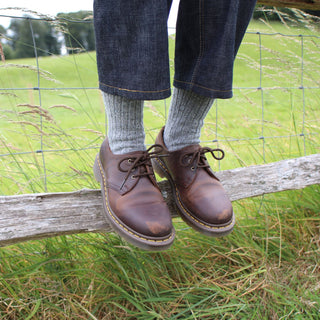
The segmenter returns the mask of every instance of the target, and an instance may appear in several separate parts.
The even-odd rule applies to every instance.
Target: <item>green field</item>
[[[0,194],[6,195],[19,193],[68,191],[86,187],[92,188],[97,186],[92,178],[91,168],[94,157],[104,137],[105,131],[105,119],[103,102],[98,90],[85,88],[94,88],[98,87],[95,53],[91,52],[77,55],[44,57],[39,59],[40,74],[38,79],[35,59],[11,60],[1,64],[0,73],[0,88],[17,88],[25,90],[0,91],[0,154],[11,154],[0,158],[1,163],[0,176]],[[218,164],[213,164],[216,170],[221,170],[275,161],[312,153],[319,152],[319,79],[320,66],[319,49],[319,38],[311,37],[308,29],[289,29],[279,24],[267,25],[255,21],[250,27],[242,45],[235,64],[234,85],[234,99],[217,101],[207,117],[202,136],[203,143],[214,146],[213,140],[219,140],[218,145],[226,151],[226,158]],[[152,144],[159,130],[165,124],[166,114],[171,99],[146,102],[144,119],[148,144]],[[278,32],[288,35],[304,34],[303,43],[303,61],[301,57],[301,38],[278,35],[255,34],[257,30],[266,33]],[[173,67],[174,40],[170,38],[171,63]],[[44,153],[34,153],[38,150],[44,150]],[[41,90],[33,90],[39,86]],[[303,85],[305,90],[299,89]],[[259,139],[263,135],[265,139]]]
[[[0,319],[192,319],[319,319],[320,305],[320,228],[320,186],[313,186],[299,191],[291,191],[234,202],[238,222],[233,233],[226,238],[212,239],[198,234],[189,228],[179,218],[174,221],[177,237],[171,249],[163,253],[149,253],[129,246],[114,234],[94,234],[65,236],[11,246],[0,250]],[[0,64],[0,88],[18,88],[14,90],[0,91],[0,195],[69,191],[85,188],[100,188],[93,178],[92,163],[105,134],[104,106],[99,91],[93,88],[98,87],[95,52],[76,55],[40,58],[39,65],[41,72],[39,80],[35,59],[11,60]],[[320,152],[320,42],[319,33],[305,28],[288,28],[283,25],[252,22],[236,59],[234,81],[234,99],[217,101],[208,115],[202,134],[203,145],[218,146],[226,151],[226,157],[220,163],[211,163],[216,171],[277,161]],[[148,144],[152,144],[160,128],[164,125],[170,100],[146,102],[144,118]],[[171,65],[173,65],[174,38],[170,38]],[[34,90],[39,81],[41,90]]]

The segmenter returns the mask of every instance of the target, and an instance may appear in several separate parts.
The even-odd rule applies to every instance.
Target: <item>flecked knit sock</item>
[[[145,136],[143,120],[143,112],[144,100],[134,100],[119,96],[102,92],[104,101],[108,127],[107,134],[111,151],[115,154],[123,154],[134,151],[141,151],[146,150],[145,143]]]
[[[214,101],[214,99],[196,94],[190,91],[187,91],[182,89],[174,88],[167,121],[164,132],[164,142],[169,151],[175,151],[183,148],[187,146],[200,143],[201,129],[204,123],[204,120]]]

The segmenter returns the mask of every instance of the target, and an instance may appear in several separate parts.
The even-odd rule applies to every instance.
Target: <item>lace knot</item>
[[[192,170],[196,170],[198,168],[206,168],[210,167],[210,166],[207,161],[206,155],[204,154],[209,153],[210,153],[214,159],[218,160],[222,160],[223,159],[225,154],[223,150],[218,148],[213,149],[209,147],[202,147],[197,150],[193,152],[182,154],[180,160],[180,165],[185,167],[190,166],[192,166]]]
[[[127,173],[120,187],[120,191],[125,184],[131,173],[137,170],[139,171],[131,177],[137,178],[154,175],[154,172],[152,166],[151,159],[155,157],[158,154],[162,152],[163,148],[160,144],[155,144],[150,146],[147,150],[138,155],[129,156],[122,159],[118,164],[118,170],[122,172],[127,172]],[[123,169],[122,165],[125,161],[130,165]]]

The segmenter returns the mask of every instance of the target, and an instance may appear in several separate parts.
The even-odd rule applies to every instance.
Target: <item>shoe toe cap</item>
[[[170,212],[169,212],[165,203],[152,204],[154,205],[146,204],[141,204],[137,206],[130,207],[122,210],[122,214],[117,217],[122,221],[121,222],[136,233],[144,237],[157,238],[164,238],[169,236],[172,232],[172,224]]]
[[[233,210],[232,205],[227,195],[223,189],[217,189],[212,192],[203,192],[199,195],[193,194],[192,200],[190,202],[190,197],[185,200],[189,213],[196,219],[206,224],[217,226],[221,226],[230,223],[233,218]]]

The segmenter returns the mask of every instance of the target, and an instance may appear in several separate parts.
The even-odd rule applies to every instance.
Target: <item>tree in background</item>
[[[0,50],[1,58],[0,60],[8,59],[12,59],[13,57],[13,51],[9,44],[7,42],[6,30],[1,24],[0,26]]]
[[[53,54],[60,54],[61,48],[61,43],[59,43],[57,33],[55,29],[49,22],[40,20],[31,20],[26,17],[23,19],[12,19],[9,27],[7,31],[7,35],[9,34],[8,40],[8,44],[13,49],[13,58],[21,58],[34,57],[35,55],[32,35],[31,28],[32,24],[32,28],[34,37],[38,56],[47,56]]]
[[[92,20],[92,11],[77,11],[79,12],[63,13],[59,13],[57,16],[64,29],[64,33],[65,43],[67,47],[68,53],[73,53],[84,50],[89,51],[95,50],[95,41],[94,30]]]
[[[1,24],[0,26],[0,38],[1,40],[6,37],[6,30]]]

